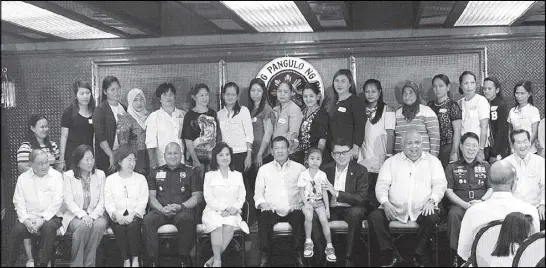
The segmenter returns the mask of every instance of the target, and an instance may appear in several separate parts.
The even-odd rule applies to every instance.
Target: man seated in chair
[[[368,220],[378,240],[381,253],[388,258],[388,263],[383,267],[391,267],[402,263],[402,258],[396,248],[392,237],[389,231],[389,221],[398,221],[406,223],[410,220],[419,223],[418,236],[418,244],[415,248],[413,260],[413,266],[421,267],[428,259],[427,249],[435,227],[439,220],[439,210],[437,205],[443,197],[447,184],[444,171],[439,159],[427,152],[423,152],[421,135],[413,128],[404,134],[402,138],[403,151],[386,160],[379,172],[376,188],[376,195],[381,207],[370,214]]]
[[[463,218],[460,229],[457,253],[460,257],[466,261],[471,255],[471,250],[474,239],[479,230],[489,222],[497,220],[504,220],[507,215],[512,212],[519,212],[531,215],[533,219],[534,232],[539,232],[539,220],[537,208],[513,196],[512,193],[516,183],[516,170],[506,158],[496,162],[491,166],[490,183],[493,190],[493,194],[489,199],[468,208]]]
[[[362,226],[362,222],[366,217],[366,206],[368,202],[368,184],[367,169],[363,166],[352,161],[350,152],[352,145],[343,138],[339,138],[332,144],[333,149],[331,153],[335,162],[325,165],[323,169],[327,176],[329,183],[322,186],[331,194],[330,207],[330,221],[337,220],[342,220],[348,223],[348,232],[346,238],[346,250],[344,266],[349,267],[353,266],[351,260],[353,255],[354,243],[359,237]],[[323,234],[320,223],[315,214],[313,226],[314,241],[322,241],[321,237]],[[320,248],[321,256],[324,251],[322,245],[317,244],[317,248]]]
[[[191,266],[190,251],[195,246],[197,208],[199,204],[203,202],[203,182],[199,170],[195,168],[181,164],[182,153],[180,145],[175,142],[171,142],[165,147],[164,158],[167,163],[152,170],[148,178],[149,192],[149,204],[152,210],[144,216],[143,225],[143,233],[145,237],[145,247],[152,267],[157,267],[158,263],[158,228],[165,224],[174,224],[177,228],[178,232],[177,237],[181,266],[184,267]]]
[[[54,260],[54,249],[57,229],[61,226],[62,213],[60,211],[63,201],[63,178],[61,173],[50,167],[47,154],[41,149],[36,149],[31,152],[30,156],[31,168],[20,175],[17,181],[13,198],[13,201],[18,218],[18,222],[12,228],[9,240],[9,244],[12,248],[7,261],[8,266],[14,266],[17,256],[17,250],[23,239],[40,232],[41,236],[41,242],[39,256],[39,263],[38,267],[46,267],[49,262]]]
[[[510,141],[515,153],[507,157],[506,160],[512,164],[516,170],[516,185],[513,193],[515,197],[532,205],[538,210],[540,221],[540,230],[544,229],[545,213],[545,163],[543,158],[531,152],[532,145],[530,142],[530,135],[528,131],[523,129],[513,130],[510,134]]]
[[[301,250],[302,246],[304,216],[301,210],[303,204],[297,183],[300,173],[305,170],[304,166],[288,158],[288,150],[289,142],[284,136],[277,136],[272,140],[271,145],[274,161],[264,165],[259,169],[256,180],[255,193],[254,197],[256,208],[260,211],[258,221],[261,255],[260,267],[267,267],[268,263],[273,234],[273,228],[276,223],[280,221],[288,221],[292,229],[292,247],[298,267],[303,267],[302,254]]]

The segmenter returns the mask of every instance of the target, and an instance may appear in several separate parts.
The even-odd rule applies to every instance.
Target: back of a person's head
[[[490,171],[490,183],[492,187],[495,192],[507,192],[513,190],[511,189],[517,174],[514,166],[509,162],[505,160],[501,160],[496,162],[491,166]]]
[[[492,253],[491,256],[505,257],[510,255],[514,255],[516,250],[516,245],[521,245],[526,238],[532,233],[533,229],[532,219],[531,215],[524,214],[520,212],[512,212],[507,215],[503,222],[495,248]]]

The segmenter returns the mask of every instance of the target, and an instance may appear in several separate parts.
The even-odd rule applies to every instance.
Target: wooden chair
[[[471,255],[467,261],[462,267],[468,267],[472,264],[472,267],[489,267],[489,264],[492,258],[491,254],[498,239],[503,220],[495,220],[487,224],[479,230],[474,239],[471,249]]]
[[[541,259],[544,260],[545,254],[545,234],[540,232],[532,235],[524,241],[517,251],[514,258],[512,266],[515,267],[531,267],[535,266],[539,263]]]

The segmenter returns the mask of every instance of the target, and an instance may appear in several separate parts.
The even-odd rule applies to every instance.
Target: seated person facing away
[[[327,178],[325,173],[319,169],[322,162],[322,151],[315,147],[308,148],[308,155],[305,161],[310,168],[300,173],[297,184],[304,204],[303,213],[305,217],[305,222],[304,224],[306,240],[304,246],[304,257],[308,258],[314,255],[313,247],[314,245],[311,236],[314,212],[316,212],[323,230],[327,244],[326,251],[328,261],[335,262],[336,260],[335,251],[333,247],[328,220],[330,217],[330,211],[327,192],[321,185],[328,183]]]
[[[447,183],[441,163],[439,159],[427,152],[423,151],[421,134],[414,129],[410,129],[402,136],[402,145],[403,151],[387,159],[380,170],[376,187],[376,195],[381,207],[370,214],[368,220],[374,231],[379,243],[380,249],[383,254],[390,255],[389,261],[386,267],[391,267],[401,263],[402,258],[393,244],[393,239],[389,231],[389,221],[398,221],[406,223],[410,220],[419,223],[418,237],[420,238],[413,257],[413,265],[420,267],[428,259],[426,254],[434,228],[439,219],[439,210],[437,205],[442,198],[446,189]]]
[[[505,159],[514,166],[516,171],[516,185],[513,191],[514,197],[526,202],[537,208],[540,221],[540,230],[544,229],[545,211],[545,174],[546,172],[544,158],[541,157],[531,152],[533,147],[530,141],[530,133],[523,129],[519,129],[511,132],[510,137],[514,153]]]
[[[11,247],[7,262],[8,266],[14,266],[17,256],[17,250],[23,239],[40,232],[42,240],[39,255],[39,263],[38,267],[45,267],[50,261],[54,259],[54,248],[57,229],[61,226],[61,214],[60,209],[63,203],[63,181],[62,174],[49,166],[48,154],[41,149],[35,149],[30,152],[30,157],[31,168],[20,175],[17,181],[13,198],[13,202],[18,217],[18,221],[12,228],[8,243]]]
[[[203,202],[203,185],[199,169],[181,164],[182,153],[181,146],[176,142],[171,142],[166,145],[163,159],[165,160],[166,164],[153,169],[150,173],[148,180],[150,212],[144,217],[143,224],[143,234],[145,237],[145,248],[152,267],[157,267],[158,257],[158,228],[165,224],[174,224],[177,229],[178,252],[180,255],[180,260],[182,267],[191,266],[190,253],[195,244],[196,229],[195,220],[197,214],[196,207]]]
[[[525,215],[519,212],[512,212],[507,215],[503,222],[495,248],[491,255],[493,256],[490,263],[490,267],[512,267],[513,260],[518,249],[525,239],[535,232],[533,229],[532,218],[530,215]]]
[[[456,254],[461,222],[466,211],[469,207],[489,199],[493,191],[489,183],[490,165],[486,162],[480,162],[476,159],[479,149],[479,139],[478,135],[472,132],[467,132],[461,137],[460,144],[460,149],[462,152],[462,158],[453,163],[449,163],[445,171],[447,182],[447,188],[445,194],[450,203],[447,220],[448,226],[448,235],[453,258],[453,267],[457,267],[462,263]]]
[[[471,249],[475,236],[479,230],[489,222],[497,220],[503,220],[510,212],[519,212],[531,215],[533,219],[534,230],[539,230],[539,222],[537,209],[531,205],[514,197],[511,193],[515,186],[516,169],[505,159],[495,162],[491,167],[490,180],[490,184],[493,190],[492,197],[483,202],[474,205],[467,209],[462,221],[460,230],[457,253],[464,261],[468,260],[471,254]]]
[[[256,207],[260,211],[258,222],[261,256],[260,267],[266,267],[268,262],[273,233],[273,226],[280,221],[288,221],[292,228],[292,249],[298,266],[303,267],[303,262],[301,256],[301,240],[304,217],[301,210],[303,205],[297,184],[298,178],[300,173],[305,170],[304,166],[288,158],[289,141],[283,136],[277,136],[272,140],[271,144],[274,161],[263,165],[259,170],[257,175],[254,198]]]
[[[323,168],[328,180],[322,187],[330,193],[331,197],[329,204],[330,206],[330,220],[344,220],[348,225],[348,232],[346,238],[346,254],[344,260],[344,266],[352,266],[351,261],[355,242],[360,234],[362,223],[366,216],[366,207],[369,203],[368,196],[368,176],[367,169],[363,166],[351,160],[351,148],[354,146],[350,142],[343,138],[337,138],[332,145],[332,150],[331,154],[335,162],[325,165]],[[321,233],[318,228],[318,221],[315,221],[313,232],[314,241],[323,241],[320,238]],[[317,245],[317,248],[322,249],[324,245]]]

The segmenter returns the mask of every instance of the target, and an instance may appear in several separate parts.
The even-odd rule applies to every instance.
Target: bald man
[[[439,210],[437,204],[441,201],[447,186],[445,174],[441,163],[439,159],[427,152],[423,151],[423,143],[421,135],[413,128],[403,134],[402,141],[403,151],[386,160],[380,170],[375,190],[377,199],[381,205],[379,209],[371,213],[368,220],[377,238],[381,252],[388,260],[383,267],[392,267],[402,263],[402,258],[396,248],[388,228],[390,221],[399,221],[405,223],[409,221],[416,221],[419,225],[418,235],[419,241],[414,253],[413,266],[421,267],[431,258],[426,254],[434,228],[439,219]]]
[[[10,240],[11,250],[7,263],[9,266],[13,266],[17,258],[17,250],[23,239],[28,237],[33,234],[41,233],[42,242],[40,247],[38,267],[45,267],[54,257],[54,244],[57,230],[61,225],[61,214],[60,209],[63,202],[63,178],[61,173],[50,167],[47,154],[41,149],[36,149],[31,152],[30,156],[31,168],[20,175],[17,181],[13,198],[13,202],[18,216],[18,221],[11,230]]]
[[[505,159],[496,162],[491,166],[490,183],[493,190],[493,194],[489,199],[468,208],[462,221],[459,236],[459,240],[457,252],[460,257],[466,261],[470,257],[472,244],[475,236],[478,231],[489,222],[497,220],[503,220],[510,212],[522,212],[520,213],[531,215],[533,219],[534,232],[539,232],[539,218],[537,210],[535,207],[513,196],[512,192],[515,186],[516,169]]]
[[[146,238],[145,243],[146,250],[150,261],[150,266],[157,267],[158,255],[158,236],[157,232],[158,228],[165,224],[174,224],[178,230],[178,249],[180,256],[180,262],[182,267],[191,266],[190,252],[194,245],[195,241],[195,219],[198,205],[203,202],[203,181],[198,169],[180,163],[182,156],[182,151],[180,145],[175,142],[170,142],[165,148],[164,157],[166,164],[153,169],[150,174],[148,179],[149,195],[149,204],[152,210],[143,218],[143,233]]]

